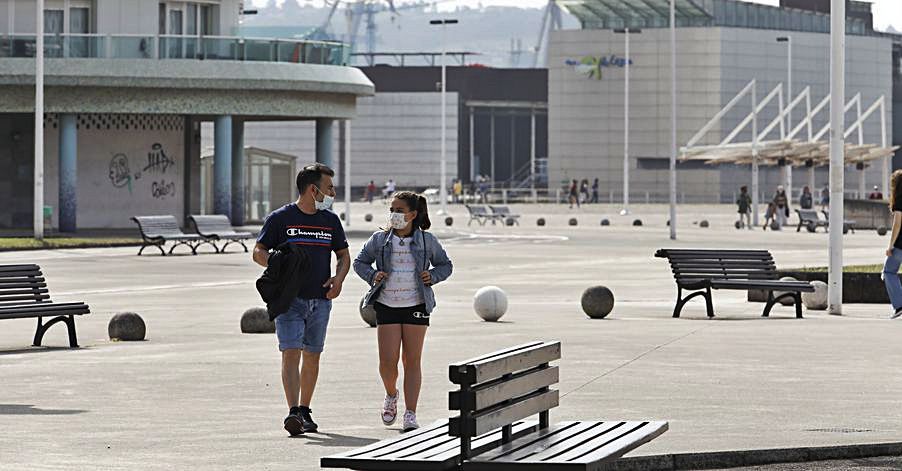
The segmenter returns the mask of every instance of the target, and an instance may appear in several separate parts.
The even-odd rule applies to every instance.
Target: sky
[[[898,30],[902,30],[902,0],[873,0],[875,27],[879,30],[884,30],[891,24]],[[457,6],[463,6],[478,7],[479,5],[488,6],[494,5],[505,6],[533,7],[540,8],[547,4],[547,0],[452,0],[443,2],[439,6],[439,10],[452,10]],[[751,2],[772,5],[778,5],[780,0],[746,0]],[[298,3],[322,6],[322,0],[298,0]],[[255,6],[264,6],[268,0],[250,0]],[[405,0],[394,0],[399,4],[405,3]],[[276,0],[280,3],[285,0]]]

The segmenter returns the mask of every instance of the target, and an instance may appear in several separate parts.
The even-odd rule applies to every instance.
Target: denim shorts
[[[330,316],[332,301],[325,299],[312,299],[294,298],[288,311],[279,315],[275,319],[276,332],[279,343],[279,350],[300,349],[313,353],[321,353],[324,348],[327,327]]]

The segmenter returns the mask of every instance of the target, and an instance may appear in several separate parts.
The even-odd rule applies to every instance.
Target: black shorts
[[[398,324],[422,325],[429,326],[429,315],[426,311],[424,304],[410,307],[396,308],[387,306],[377,302],[373,304],[376,312],[377,321],[377,325]]]

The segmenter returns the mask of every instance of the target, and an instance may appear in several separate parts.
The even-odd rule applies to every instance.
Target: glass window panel
[[[193,36],[197,35],[198,30],[197,25],[197,4],[188,4],[186,12],[186,34]]]

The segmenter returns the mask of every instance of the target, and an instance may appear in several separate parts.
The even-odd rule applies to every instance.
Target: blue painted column
[[[244,122],[239,119],[233,120],[232,133],[232,163],[231,186],[232,201],[231,208],[231,220],[234,225],[244,225],[245,221],[246,167],[246,158],[244,150]]]
[[[231,193],[232,183],[232,116],[217,116],[214,121],[214,167],[213,186],[214,214],[223,214],[231,217],[232,197]]]
[[[334,169],[333,162],[333,127],[334,119],[320,118],[316,120],[316,162],[327,166]]]
[[[77,114],[60,114],[59,119],[59,184],[58,223],[60,232],[75,232],[77,228],[76,218],[77,214]]]

